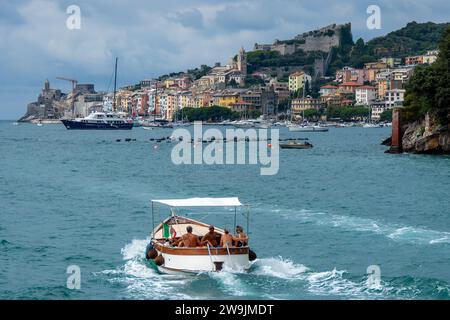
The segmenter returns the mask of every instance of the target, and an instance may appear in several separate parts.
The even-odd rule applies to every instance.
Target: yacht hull
[[[330,130],[327,128],[319,127],[289,127],[289,131],[294,132],[326,132]]]
[[[85,123],[77,121],[69,120],[61,120],[61,121],[65,126],[68,130],[131,130],[133,126],[133,123],[110,124],[106,123]]]

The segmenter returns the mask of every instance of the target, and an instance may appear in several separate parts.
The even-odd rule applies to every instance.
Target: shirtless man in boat
[[[218,244],[214,227],[213,225],[209,226],[209,232],[205,234],[201,240],[201,245],[205,246],[208,242],[212,247],[216,247]]]
[[[228,248],[229,247],[233,246],[233,236],[230,234],[228,229],[224,229],[224,233],[221,237],[220,244],[221,247],[226,247],[228,244]]]
[[[243,228],[241,226],[237,225],[236,228],[236,237],[233,237],[233,241],[235,241],[237,247],[246,246],[247,246],[248,236],[243,232]]]
[[[186,229],[187,233],[183,235],[180,239],[176,240],[173,244],[174,246],[178,245],[180,247],[196,247],[201,245],[199,240],[197,236],[193,234],[192,233],[192,226],[187,226]]]

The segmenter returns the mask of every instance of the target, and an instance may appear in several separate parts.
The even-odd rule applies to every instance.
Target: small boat
[[[372,123],[366,123],[361,126],[364,128],[381,128],[382,126],[378,124]]]
[[[37,126],[42,127],[43,125],[42,121],[40,119],[39,122],[38,121]]]
[[[152,120],[146,120],[142,122],[142,126],[144,127],[161,128],[173,128],[173,127],[169,122],[168,120],[162,119],[154,119]]]
[[[309,149],[313,147],[313,145],[307,141],[303,143],[297,142],[299,141],[292,139],[294,140],[290,140],[286,143],[280,144],[280,148],[285,149]]]
[[[134,118],[132,119],[133,123],[133,127],[141,127],[142,125],[142,121],[136,118]]]
[[[235,270],[245,271],[249,269],[251,265],[250,261],[256,259],[256,254],[248,247],[248,239],[238,247],[234,242],[230,247],[228,244],[224,247],[213,247],[208,242],[205,246],[192,247],[178,246],[173,244],[181,237],[187,233],[187,226],[192,227],[192,234],[196,236],[200,239],[209,231],[209,224],[176,214],[176,208],[215,207],[234,207],[234,223],[236,228],[236,222],[237,208],[243,206],[238,198],[201,198],[158,200],[152,200],[152,220],[154,224],[154,209],[155,205],[160,204],[170,207],[170,215],[156,226],[153,226],[153,230],[151,234],[151,240],[146,249],[146,258],[153,260],[160,272],[165,273],[193,273],[221,271],[225,267]],[[215,237],[218,241],[225,232],[225,230],[214,226]],[[247,229],[248,231],[249,215],[248,211],[244,215],[247,220]]]
[[[247,120],[241,120],[234,123],[232,125],[237,128],[252,128],[267,129],[270,127],[270,123],[266,122],[268,121],[257,119],[251,119]]]
[[[318,125],[291,125],[288,127],[290,132],[325,132],[329,131],[329,128]]]
[[[171,125],[173,127],[186,127],[191,125],[191,123],[190,122],[182,121],[175,121],[177,122],[172,122]]]
[[[241,120],[239,121],[238,121],[232,124],[234,127],[239,128],[253,128],[254,126],[254,124],[246,120]]]

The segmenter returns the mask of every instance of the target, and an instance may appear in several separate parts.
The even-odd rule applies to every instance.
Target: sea
[[[280,138],[306,138],[315,147],[305,150],[280,149],[278,174],[262,176],[259,164],[174,164],[171,156],[175,143],[157,139],[171,136],[173,129],[114,131],[68,131],[61,125],[14,124],[9,121],[0,121],[0,299],[402,299],[450,299],[450,157],[407,154],[387,155],[381,141],[390,135],[390,128],[330,128],[329,132],[315,133],[289,132],[286,128],[279,128]],[[251,248],[258,255],[248,272],[226,268],[221,272],[207,272],[194,275],[160,275],[152,261],[145,260],[144,253],[152,227],[151,200],[188,197],[238,197],[246,206],[236,212],[238,221],[249,235]],[[182,209],[182,214],[222,227],[233,226],[234,208]],[[162,219],[171,213],[163,206],[156,206],[155,219]],[[70,286],[73,267],[79,270],[79,287]],[[250,217],[248,226],[245,214],[249,209]]]

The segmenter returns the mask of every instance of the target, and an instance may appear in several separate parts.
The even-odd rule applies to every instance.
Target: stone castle
[[[44,119],[49,120],[72,116],[71,104],[72,98],[72,93],[66,94],[57,89],[51,89],[49,80],[44,81],[44,87],[38,97],[37,100],[28,104],[26,113],[19,121],[24,122],[28,122],[40,119]],[[94,85],[92,84],[77,84],[75,88],[74,105],[74,115],[79,116],[84,116],[93,111],[100,111],[103,107],[103,94],[95,92]]]
[[[302,50],[306,52],[316,51],[320,51],[327,53],[334,47],[340,46],[341,32],[343,28],[351,28],[351,23],[341,25],[333,24],[320,29],[300,34],[294,37],[294,39],[281,41],[277,40],[272,44],[260,44],[256,43],[254,46],[254,50],[272,51],[276,51],[283,55],[292,54],[298,50]]]

